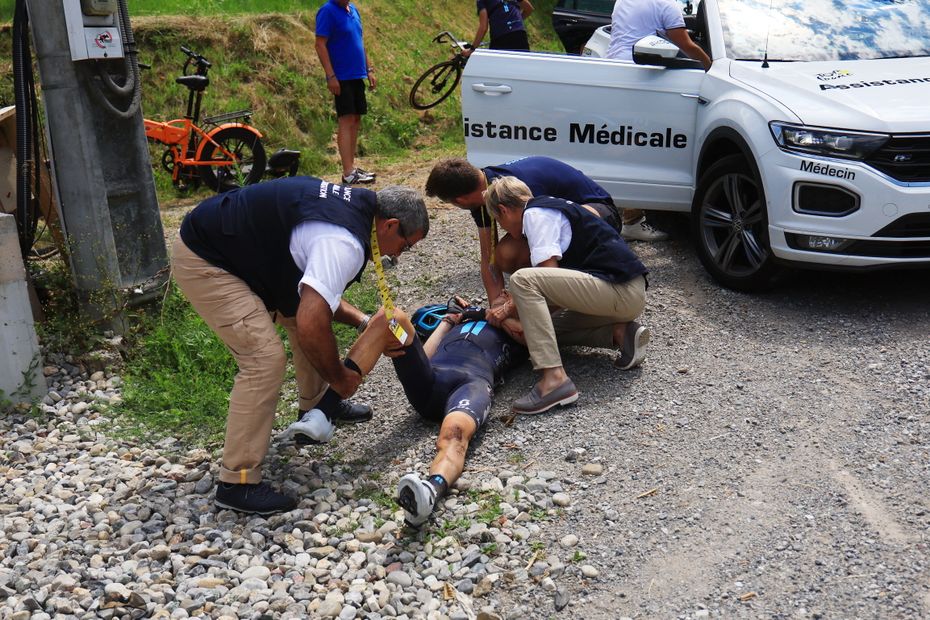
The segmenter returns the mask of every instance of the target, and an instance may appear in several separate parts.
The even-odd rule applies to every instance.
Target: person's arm
[[[424,352],[428,359],[432,357],[438,349],[439,345],[446,334],[456,325],[461,321],[461,314],[447,314],[442,320],[427,340],[423,345]]]
[[[666,34],[670,41],[676,45],[679,49],[689,57],[702,62],[706,71],[710,69],[712,62],[706,53],[693,41],[688,33],[686,28],[674,28],[666,31]]]
[[[341,91],[340,85],[333,68],[326,44],[328,39],[327,37],[317,35],[315,38],[315,48],[323,68],[327,87],[334,96],[338,96]]]
[[[328,303],[317,291],[308,286],[304,285],[301,292],[301,298],[296,317],[298,343],[307,358],[323,379],[343,398],[348,398],[356,392],[362,380],[362,375],[345,367],[339,357],[336,341],[331,325],[333,316]]]
[[[340,298],[339,305],[333,315],[333,319],[338,322],[357,328],[363,321],[367,315],[343,298]]]
[[[543,261],[542,261],[535,266],[540,267],[545,267],[558,268],[559,266],[558,260],[554,257],[551,257]]]
[[[503,275],[495,265],[491,265],[491,255],[493,227],[487,226],[478,230],[480,250],[480,265],[481,277],[490,302],[498,298],[504,290],[504,284]]]
[[[368,77],[369,86],[371,90],[376,90],[377,80],[374,74],[375,68],[371,62],[367,52],[367,45],[363,36],[363,54],[366,65],[366,70]]]
[[[472,43],[472,49],[467,49],[463,51],[463,54],[466,58],[470,56],[472,52],[480,46],[488,29],[488,14],[486,9],[482,8],[478,14],[479,22],[478,28]]]
[[[507,318],[502,323],[502,329],[515,341],[524,346],[527,345],[521,322],[516,318]]]
[[[529,17],[535,9],[529,0],[521,0],[519,4],[522,15],[524,19]]]

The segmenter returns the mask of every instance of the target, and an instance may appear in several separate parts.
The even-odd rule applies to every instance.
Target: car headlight
[[[774,121],[769,123],[772,134],[779,147],[788,151],[850,159],[864,159],[884,145],[891,137],[886,134],[880,134],[811,127]]]

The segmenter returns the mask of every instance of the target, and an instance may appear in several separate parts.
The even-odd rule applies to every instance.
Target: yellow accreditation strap
[[[394,317],[394,312],[395,308],[389,290],[381,261],[381,254],[377,237],[375,224],[373,221],[371,232],[371,244],[372,258],[374,265],[377,278],[377,284],[379,292],[391,332],[393,333],[400,343],[405,344],[408,336],[406,332]]]

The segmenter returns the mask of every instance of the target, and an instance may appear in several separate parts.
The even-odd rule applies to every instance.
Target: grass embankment
[[[184,58],[177,48],[184,44],[211,59],[211,86],[203,101],[205,115],[246,108],[254,110],[253,123],[263,132],[268,153],[281,146],[301,149],[301,173],[334,178],[339,172],[334,142],[335,117],[313,44],[314,13],[321,2],[274,0],[216,0],[193,3],[170,0],[129,0],[140,60],[153,66],[143,74],[143,108],[147,118],[168,119],[182,115],[187,91],[174,82]],[[472,2],[427,5],[408,0],[365,0],[359,4],[370,57],[377,70],[378,88],[370,97],[370,112],[364,121],[359,147],[363,161],[376,171],[419,151],[423,161],[463,152],[458,93],[428,113],[415,112],[406,102],[411,84],[426,68],[451,54],[430,40],[443,29],[463,38],[472,37],[476,23]],[[227,399],[236,367],[229,354],[173,285],[160,312],[132,317],[122,412],[137,435],[171,435],[208,446],[221,442]],[[67,279],[62,264],[33,266],[40,281],[57,274],[57,282],[38,282],[53,292],[47,312],[51,319],[42,329],[42,340],[54,349],[77,353],[94,345],[85,321],[77,315],[74,300],[66,293]],[[536,1],[537,13],[528,20],[533,49],[561,49],[548,20],[554,0]],[[0,105],[12,105],[11,26],[0,23]],[[349,290],[346,298],[368,312],[380,305],[370,275]],[[157,187],[162,204],[181,198],[160,166],[161,147],[151,148]],[[294,381],[287,381],[281,409],[293,408]],[[355,332],[340,326],[336,332],[342,347],[349,345]],[[12,0],[0,0],[0,22],[12,15]]]

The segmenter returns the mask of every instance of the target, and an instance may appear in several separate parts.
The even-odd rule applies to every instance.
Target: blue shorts
[[[445,348],[442,365],[432,364],[424,351],[419,339],[415,339],[414,344],[407,348],[405,354],[392,360],[398,377],[403,387],[408,400],[420,416],[426,419],[441,422],[447,414],[453,411],[462,411],[474,420],[479,429],[487,419],[491,406],[494,380],[493,369],[483,354],[476,355],[471,342],[461,341],[461,355],[457,355],[458,346]]]

